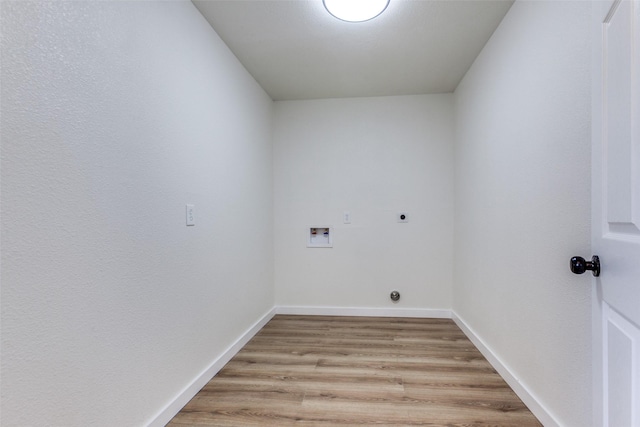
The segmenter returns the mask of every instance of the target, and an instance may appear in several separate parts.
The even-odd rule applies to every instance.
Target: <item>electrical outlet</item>
[[[194,205],[188,204],[186,206],[186,225],[189,226],[194,226],[195,224],[194,209],[195,211]]]
[[[346,224],[350,224],[351,222],[351,217],[350,212],[345,211],[343,214],[343,223]]]

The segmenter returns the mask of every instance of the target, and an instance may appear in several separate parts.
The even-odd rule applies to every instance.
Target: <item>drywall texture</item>
[[[456,120],[456,225],[455,238],[454,309],[563,426],[585,426],[591,424],[590,363],[590,279],[570,274],[567,261],[575,254],[590,254],[590,71],[589,22],[590,4],[586,2],[524,2],[516,2],[455,92]]]
[[[273,103],[233,56],[190,2],[42,2],[2,1],[2,397],[2,426],[143,426],[259,318],[273,307],[271,124]],[[185,203],[195,204],[195,227],[185,227]]]
[[[274,128],[274,181],[276,302],[282,306],[317,306],[379,308],[451,308],[453,221],[453,99],[451,94],[433,95],[276,102]],[[333,226],[333,248],[306,248],[309,226]],[[395,289],[401,291],[401,300],[393,304],[388,295]],[[397,223],[397,212],[408,212],[409,223]],[[343,224],[344,211],[351,213],[351,224]]]

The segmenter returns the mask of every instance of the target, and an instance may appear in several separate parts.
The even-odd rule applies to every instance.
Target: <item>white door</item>
[[[595,426],[640,427],[640,0],[616,0],[612,1],[594,1],[593,41],[594,45],[593,84],[593,167],[592,246],[594,254],[599,255],[602,269],[599,277],[594,280],[593,305]]]

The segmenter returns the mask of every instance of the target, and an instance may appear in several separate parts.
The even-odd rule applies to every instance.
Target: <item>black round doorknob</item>
[[[570,268],[573,273],[578,274],[582,274],[588,270],[592,272],[593,276],[598,277],[600,274],[600,262],[598,256],[594,255],[590,261],[586,261],[583,257],[576,256],[571,258],[570,263]]]

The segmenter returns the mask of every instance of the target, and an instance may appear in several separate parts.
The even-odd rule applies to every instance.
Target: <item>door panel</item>
[[[606,395],[604,418],[609,426],[637,426],[640,406],[631,399],[640,387],[640,373],[637,368],[637,360],[634,367],[634,359],[640,350],[640,329],[612,309],[605,303],[603,313],[603,327],[605,347],[607,350],[604,354],[604,380]]]
[[[608,223],[615,226],[624,226],[619,231],[634,233],[638,230],[633,220],[633,192],[635,185],[629,178],[632,170],[631,123],[631,95],[630,91],[631,75],[631,56],[629,52],[631,48],[631,23],[628,19],[631,2],[615,2],[613,12],[605,18],[609,20],[603,28],[603,65],[605,94],[604,105],[605,109],[603,143],[607,160],[606,168],[607,210],[606,209]]]
[[[593,212],[592,239],[593,253],[600,256],[603,272],[595,282],[593,320],[594,328],[595,424],[616,427],[640,427],[640,8],[640,0],[594,1],[593,132]]]

